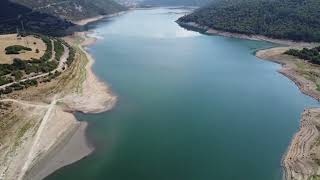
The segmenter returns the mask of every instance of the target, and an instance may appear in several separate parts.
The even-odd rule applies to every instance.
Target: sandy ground
[[[47,84],[42,84],[38,87],[30,88],[24,93],[18,92],[14,93],[6,99],[0,100],[6,103],[10,102],[22,107],[34,108],[28,112],[28,114],[36,116],[34,122],[21,138],[23,143],[16,145],[8,140],[8,146],[0,141],[0,179],[31,179],[33,180],[42,179],[62,167],[77,161],[87,156],[93,151],[93,147],[88,144],[85,134],[87,123],[77,121],[71,112],[78,111],[86,113],[97,113],[109,110],[113,107],[116,102],[116,97],[112,95],[111,91],[106,84],[99,80],[94,74],[91,68],[94,62],[90,55],[81,46],[93,44],[97,40],[87,37],[85,33],[81,33],[69,38],[77,51],[77,59],[72,66],[65,71],[60,77],[60,79]],[[15,111],[8,113],[14,116],[19,112],[23,113],[18,118],[21,124],[15,128],[23,128],[23,123],[28,122],[27,116],[23,116],[26,112],[20,110],[15,107]]]
[[[87,122],[80,122],[76,120],[73,114],[65,112],[60,108],[56,108],[53,119],[51,117],[51,123],[46,123],[50,128],[47,129],[51,131],[45,133],[45,135],[55,139],[50,139],[46,138],[47,142],[43,142],[43,148],[41,151],[44,153],[39,152],[40,156],[37,157],[37,161],[34,161],[31,169],[27,173],[24,179],[39,180],[44,178],[58,169],[64,166],[68,165],[77,161],[88,155],[93,151],[93,147],[88,144],[85,134],[87,126]],[[55,133],[60,132],[57,134]]]
[[[3,64],[10,64],[14,58],[19,58],[23,60],[29,60],[33,57],[38,59],[43,56],[44,53],[46,49],[46,46],[44,42],[40,39],[30,36],[24,37],[20,39],[17,38],[16,34],[11,34],[7,35],[0,35],[0,63]],[[31,51],[26,51],[17,55],[6,55],[5,52],[5,48],[13,45],[20,45],[31,48],[33,50]],[[39,53],[35,53],[36,49],[39,49]],[[36,44],[33,43],[35,42]]]
[[[124,12],[120,12],[112,14],[106,15],[102,15],[94,17],[81,20],[77,21],[73,21],[73,23],[79,25],[83,26],[93,22],[95,22],[105,18],[109,18],[113,17],[118,16],[125,13],[125,10]]]
[[[10,128],[6,134],[2,134],[1,140],[0,157],[1,162],[0,165],[0,180],[14,180],[18,179],[19,173],[23,167],[24,164],[21,162],[25,162],[27,157],[29,153],[29,150],[32,146],[35,132],[44,115],[46,111],[46,108],[36,106],[32,105],[30,106],[26,104],[23,105],[19,104],[14,104],[14,111],[10,114],[11,118],[5,118],[7,121],[12,118],[15,124],[12,128]],[[18,120],[20,119],[24,119],[24,121]]]
[[[62,97],[59,101],[63,106],[57,106],[54,114],[50,119],[51,124],[46,122],[52,133],[47,129],[45,135],[53,139],[43,138],[45,137],[39,138],[39,142],[44,144],[42,147],[36,148],[42,152],[34,153],[33,163],[28,166],[28,171],[24,177],[24,179],[31,179],[33,180],[42,179],[62,167],[75,162],[89,155],[93,151],[93,147],[88,144],[85,134],[87,123],[85,122],[78,122],[70,111],[76,111],[86,113],[97,113],[106,111],[112,108],[116,102],[116,97],[112,95],[107,85],[99,80],[93,73],[91,68],[94,62],[90,55],[83,50],[81,45],[81,49],[87,57],[89,61],[86,67],[86,78],[82,84],[82,92],[75,92]],[[81,35],[84,40],[82,44],[86,45],[90,42],[95,42],[82,34]]]
[[[302,115],[301,119],[301,123],[299,131],[295,134],[287,152],[284,158],[282,163],[285,168],[284,175],[285,179],[290,180],[310,180],[310,177],[320,174],[320,169],[317,160],[320,156],[320,147],[318,146],[319,142],[319,130],[318,130],[320,123],[319,117],[320,113],[320,108],[313,108],[315,109],[310,108],[305,110]]]
[[[100,20],[106,17],[107,16],[103,16],[102,15],[94,17],[81,20],[77,21],[73,21],[74,24],[81,25],[82,26],[90,23],[93,22]]]
[[[282,161],[282,165],[284,169],[284,179],[289,180],[309,180],[311,177],[316,178],[320,178],[320,132],[319,134],[320,126],[320,108],[310,108],[304,110],[301,118],[301,122],[299,130],[294,136],[290,145]],[[320,70],[319,66],[311,64],[298,58],[282,54],[287,50],[291,48],[302,48],[301,44],[293,44],[289,47],[278,47],[269,49],[261,50],[256,53],[257,57],[275,62],[283,65],[282,68],[278,71],[293,81],[303,93],[312,97],[320,101],[320,91],[318,91],[316,83],[320,81],[317,74],[320,74]],[[313,44],[309,44],[308,46],[313,46]]]
[[[93,58],[86,52],[85,53],[90,61],[86,67],[87,72],[86,77],[86,79],[83,84],[83,90],[81,94],[72,94],[67,96],[63,99],[64,103],[68,106],[69,110],[74,111],[79,111],[85,113],[96,113],[103,112],[109,110],[115,105],[116,101],[116,96],[112,95],[111,91],[106,84],[98,79],[94,74],[92,70],[92,66],[94,62]]]

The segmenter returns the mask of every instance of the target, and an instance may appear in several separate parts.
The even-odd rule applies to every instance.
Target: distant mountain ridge
[[[124,6],[129,7],[135,7],[139,6],[139,4],[144,0],[115,0],[116,2]]]
[[[13,33],[18,30],[22,31],[23,25],[26,32],[33,32],[56,36],[61,36],[69,34],[80,27],[71,22],[101,15],[106,15],[126,10],[126,8],[111,0],[0,0],[0,34]]]
[[[211,28],[218,30],[237,33],[241,33],[249,35],[255,34],[258,35],[263,35],[274,38],[285,39],[289,39],[299,41],[320,41],[320,0],[216,0],[208,6],[199,9],[194,12],[179,19],[177,22],[181,24],[188,24],[188,22],[194,22],[201,26]]]
[[[207,4],[213,1],[214,0],[143,0],[145,1],[141,2],[142,5],[157,6],[202,6]]]
[[[52,35],[56,36],[57,35],[63,35],[68,34],[68,29],[76,26],[68,21],[51,15],[35,11],[25,6],[20,5],[12,2],[8,0],[0,0],[0,34],[14,33],[18,31],[22,32],[22,24],[26,32],[32,32]]]
[[[13,2],[27,7],[33,10],[48,14],[69,20],[74,21],[101,15],[111,14],[126,10],[126,8],[112,0],[10,0]]]

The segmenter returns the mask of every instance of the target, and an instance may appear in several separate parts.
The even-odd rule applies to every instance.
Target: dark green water
[[[253,54],[255,50],[272,46],[268,43],[213,36],[208,36],[186,31],[174,23],[183,10],[163,9],[136,10],[96,26],[96,35],[104,37],[89,49],[96,59],[94,70],[101,79],[109,83],[119,99],[117,106],[110,112],[93,115],[78,115],[79,119],[88,121],[90,125],[88,129],[88,138],[96,147],[96,151],[85,159],[64,168],[49,176],[46,180],[198,180],[281,180],[280,162],[293,134],[298,129],[300,115],[304,108],[318,105],[315,101],[299,92],[298,88],[287,78],[276,72],[280,65],[257,59]]]

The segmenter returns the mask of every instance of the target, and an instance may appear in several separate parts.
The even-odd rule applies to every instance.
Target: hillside
[[[201,6],[209,3],[213,1],[211,0],[146,0],[141,3],[142,5],[155,6]]]
[[[37,11],[69,20],[74,21],[101,15],[105,15],[114,13],[126,10],[126,8],[117,3],[112,0],[10,0],[13,2],[27,7],[33,10]]]
[[[114,1],[126,7],[136,7],[144,0],[116,0]]]
[[[0,34],[14,33],[17,31],[17,27],[21,32],[22,28],[22,23],[23,23],[25,30],[33,32],[54,35],[64,35],[68,33],[67,30],[75,26],[71,23],[63,19],[47,14],[35,11],[31,9],[21,5],[13,3],[7,0],[0,0]]]
[[[193,13],[180,18],[177,22],[181,25],[185,25],[189,22],[194,22],[203,27],[230,32],[247,34],[249,35],[254,34],[263,35],[274,38],[286,39],[290,39],[298,41],[320,41],[320,1],[318,0],[239,0],[241,1],[233,0],[216,0],[215,2],[205,7],[198,9]]]
[[[0,0],[0,34],[4,34],[16,32],[18,28],[22,32],[22,23],[25,30],[29,32],[33,32],[57,36],[61,36],[69,34],[80,28],[71,22],[87,18],[91,18],[97,16],[110,14],[125,10],[126,8],[111,0]]]

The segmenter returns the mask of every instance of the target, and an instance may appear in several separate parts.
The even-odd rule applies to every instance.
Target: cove
[[[116,106],[112,111],[94,115],[77,114],[78,119],[89,121],[88,139],[96,148],[93,154],[75,164],[62,168],[45,179],[50,180],[106,180],[218,180],[280,180],[282,176],[280,162],[294,133],[298,130],[301,112],[307,107],[317,106],[319,104],[309,97],[302,94],[293,82],[277,72],[281,65],[259,59],[254,56],[254,52],[258,49],[272,47],[271,43],[214,36],[208,36],[185,30],[173,22],[188,11],[181,9],[158,8],[134,10],[96,26],[94,31],[99,40],[89,50],[96,60],[94,70],[100,79],[108,83],[119,100]]]

